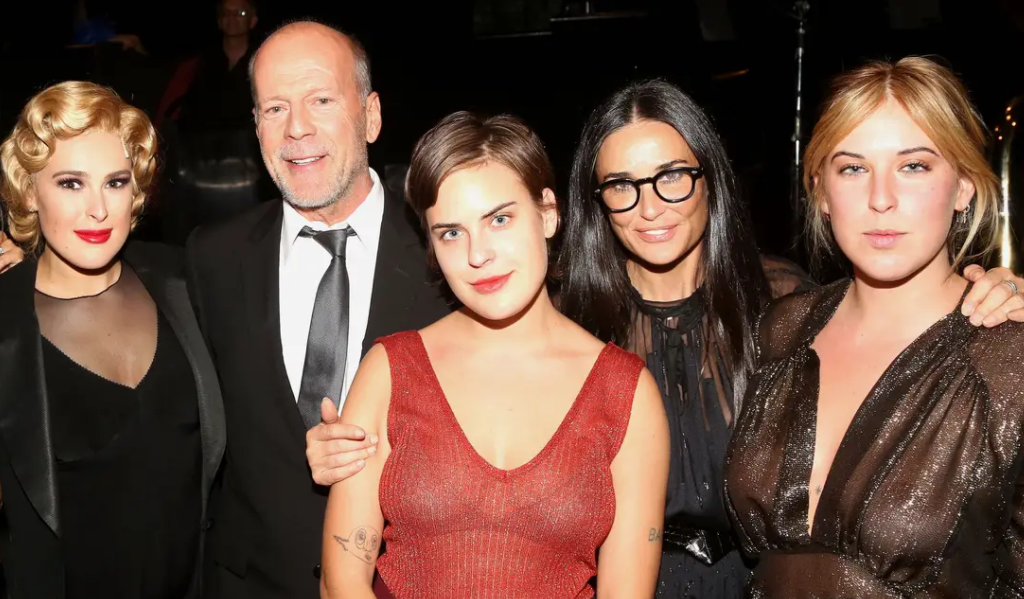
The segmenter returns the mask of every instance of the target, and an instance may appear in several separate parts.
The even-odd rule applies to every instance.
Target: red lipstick
[[[107,242],[111,236],[112,229],[95,230],[74,230],[75,234],[84,241],[91,244],[102,244]]]
[[[504,275],[482,279],[471,283],[477,292],[484,294],[491,294],[501,289],[509,279],[512,273],[511,272]]]

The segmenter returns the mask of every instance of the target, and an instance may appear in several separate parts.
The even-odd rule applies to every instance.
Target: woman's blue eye
[[[930,170],[927,165],[921,162],[914,162],[906,165],[902,168],[912,173],[917,173],[926,172]]]

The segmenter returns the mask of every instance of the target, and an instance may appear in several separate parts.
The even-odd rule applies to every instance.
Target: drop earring
[[[965,209],[962,210],[957,217],[960,225],[965,226],[969,223],[969,219],[968,215],[971,210],[972,204],[968,204]]]

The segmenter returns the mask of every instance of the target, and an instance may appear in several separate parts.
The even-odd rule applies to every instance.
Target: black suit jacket
[[[3,524],[0,528],[0,559],[6,578],[8,596],[12,599],[62,599],[65,595],[63,566],[59,536],[61,532],[56,469],[42,354],[42,340],[34,304],[36,262],[28,259],[0,277],[0,485],[3,495]],[[215,370],[200,333],[187,292],[183,257],[169,247],[131,242],[126,248],[122,258],[133,268],[173,330],[191,366],[197,390],[203,457],[202,520],[195,525],[207,529],[207,500],[225,448],[225,432],[223,406]],[[202,561],[202,545],[195,575],[198,583]]]
[[[224,396],[228,430],[228,443],[220,493],[213,509],[216,522],[210,532],[208,555],[220,570],[211,576],[230,576],[229,584],[217,584],[214,599],[266,597],[285,599],[315,599],[319,597],[319,570],[323,525],[328,489],[314,484],[305,456],[305,428],[290,387],[283,362],[279,305],[279,264],[283,206],[280,201],[263,204],[229,223],[199,228],[188,241],[191,289],[202,329],[216,363]],[[419,329],[449,312],[436,286],[430,285],[425,248],[400,192],[385,185],[385,206],[377,254],[368,324],[362,347],[364,356],[376,338],[402,330]]]

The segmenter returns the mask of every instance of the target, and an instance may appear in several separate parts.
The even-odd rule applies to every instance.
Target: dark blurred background
[[[515,113],[525,118],[545,141],[563,182],[584,117],[602,97],[631,79],[661,75],[688,90],[713,116],[740,174],[764,250],[799,258],[798,222],[792,207],[798,13],[806,9],[805,56],[803,70],[803,142],[810,133],[828,77],[873,58],[897,59],[909,54],[939,55],[962,76],[994,134],[993,163],[1016,171],[1014,228],[1021,239],[1022,142],[1004,156],[1014,129],[1005,115],[1022,116],[1021,109],[1006,111],[1024,92],[1024,0],[811,0],[805,4],[774,0],[596,0],[589,2],[549,0],[446,0],[442,2],[353,2],[345,0],[189,0],[146,2],[119,0],[59,0],[8,3],[1,12],[0,128],[6,136],[25,100],[47,84],[74,77],[108,84],[159,121],[168,163],[143,235],[179,243],[196,222],[224,217],[245,202],[273,197],[257,155],[245,147],[249,124],[212,145],[206,141],[209,127],[181,116],[183,103],[168,87],[198,85],[181,70],[198,56],[223,55],[226,18],[258,17],[249,46],[256,46],[262,34],[284,19],[315,15],[353,33],[367,46],[372,62],[374,86],[383,99],[383,134],[371,150],[371,165],[383,172],[386,166],[405,163],[416,139],[441,116],[459,109]],[[225,189],[248,189],[220,211],[203,211]],[[195,148],[219,147],[212,157],[194,158]],[[207,95],[194,110],[206,109],[211,101]]]

